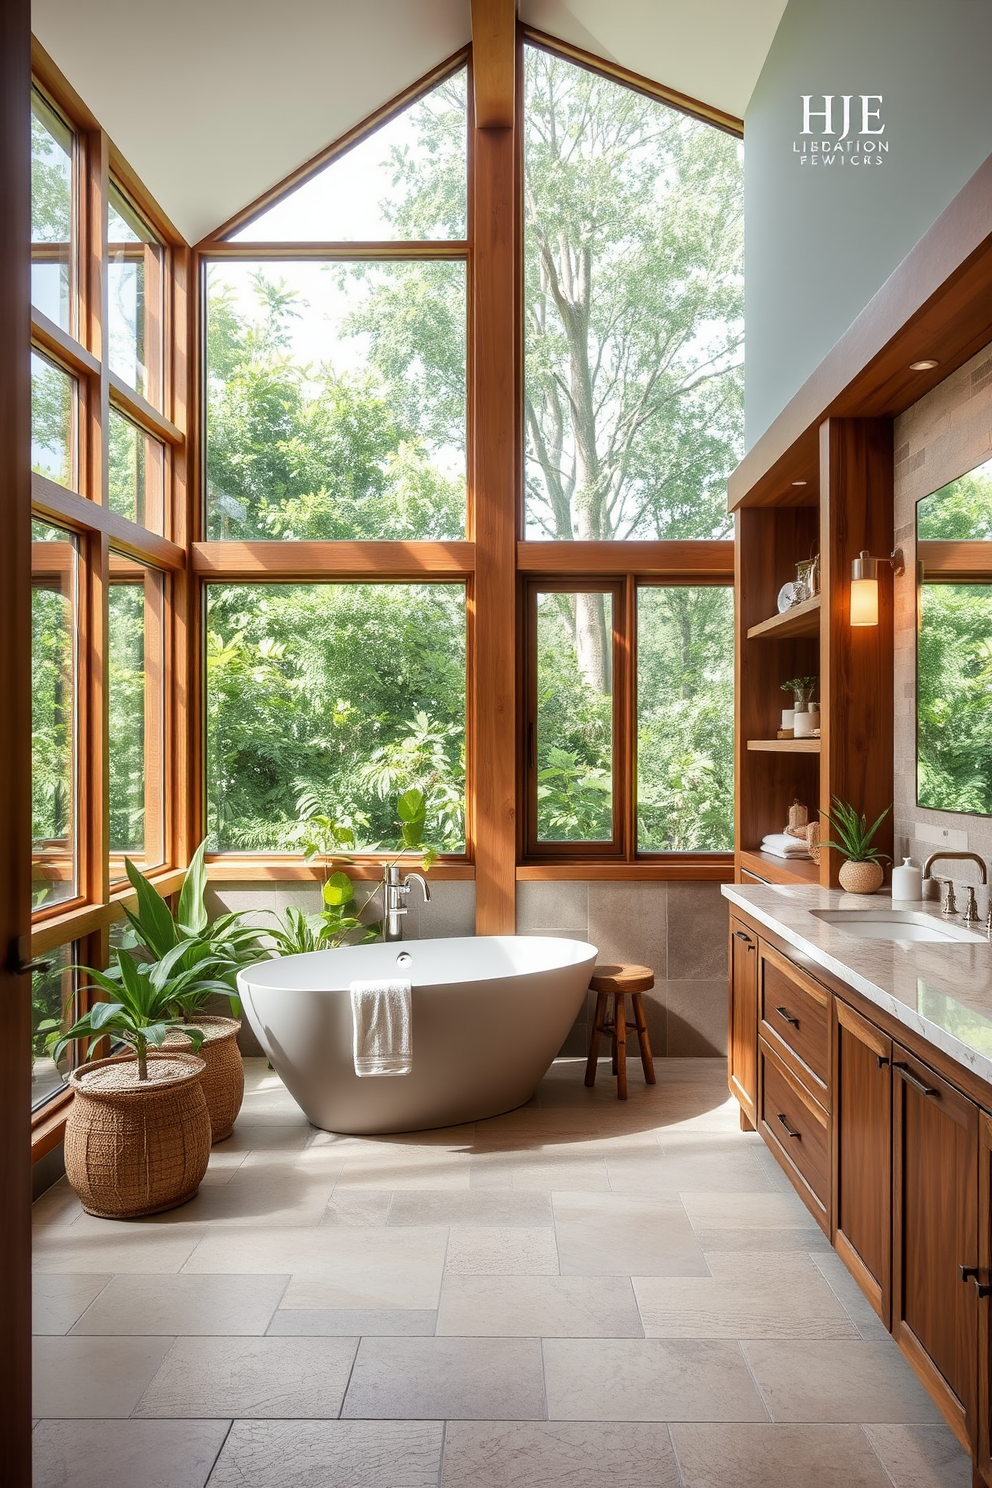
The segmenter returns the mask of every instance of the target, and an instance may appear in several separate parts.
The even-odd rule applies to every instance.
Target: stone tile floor
[[[740,1134],[721,1060],[658,1060],[658,1085],[648,1088],[631,1060],[629,1101],[619,1104],[605,1062],[595,1090],[584,1089],[582,1060],[558,1060],[527,1107],[492,1120],[445,1130],[367,1140],[313,1130],[262,1060],[247,1062],[248,1094],[233,1137],[216,1147],[201,1193],[183,1208],[144,1222],[114,1223],[85,1216],[64,1181],[36,1202],[35,1488],[574,1488],[970,1488],[970,1466],[927,1396],[757,1136]]]

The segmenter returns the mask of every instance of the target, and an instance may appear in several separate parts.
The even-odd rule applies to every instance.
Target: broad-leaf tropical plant
[[[872,862],[889,861],[889,856],[872,845],[875,834],[892,807],[887,807],[869,828],[865,813],[858,813],[854,807],[835,796],[832,799],[833,813],[820,812],[830,823],[837,836],[837,841],[822,841],[819,846],[841,851],[850,862]]]
[[[133,1050],[137,1060],[139,1082],[148,1080],[147,1056],[149,1048],[161,1048],[172,1030],[181,1027],[195,1053],[203,1042],[203,1031],[186,1023],[174,1010],[186,982],[203,968],[196,967],[178,971],[180,947],[176,947],[156,963],[137,963],[126,951],[118,950],[116,976],[88,967],[77,967],[90,981],[80,992],[98,992],[104,995],[64,1033],[52,1019],[42,1026],[48,1034],[46,1042],[53,1061],[57,1062],[69,1044],[91,1039],[85,1058],[93,1058],[101,1038],[108,1037],[123,1043]]]

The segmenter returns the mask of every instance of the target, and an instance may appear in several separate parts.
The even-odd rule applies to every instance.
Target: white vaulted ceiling
[[[193,243],[470,40],[469,0],[156,0],[33,0],[33,28],[38,38],[183,236]],[[738,116],[742,116],[784,9],[786,0],[520,0],[520,18],[540,29]]]

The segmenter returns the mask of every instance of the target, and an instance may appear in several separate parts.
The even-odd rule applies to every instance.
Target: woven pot
[[[137,1061],[131,1054],[91,1062],[68,1075],[75,1094],[64,1132],[66,1175],[88,1213],[110,1219],[132,1219],[177,1207],[195,1195],[207,1167],[210,1151],[210,1122],[201,1082],[205,1062],[187,1053],[148,1052],[149,1080],[137,1081]]]
[[[846,860],[839,869],[839,881],[842,888],[849,893],[864,894],[873,894],[880,888],[883,881],[884,873],[881,863],[874,861],[856,861]]]
[[[236,1039],[241,1027],[240,1021],[224,1017],[192,1015],[190,1023],[204,1032],[204,1040],[197,1052],[206,1065],[202,1082],[211,1124],[212,1143],[216,1143],[230,1136],[244,1097],[244,1069]],[[178,1030],[167,1037],[165,1048],[190,1049],[189,1040]]]

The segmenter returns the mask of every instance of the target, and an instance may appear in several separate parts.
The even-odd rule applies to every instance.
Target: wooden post
[[[3,1221],[0,1227],[0,1375],[5,1383],[0,1401],[0,1482],[29,1485],[31,1481],[31,1351],[30,1254],[31,1152],[29,1043],[31,1020],[30,975],[19,974],[19,963],[29,957],[30,911],[30,411],[28,352],[30,337],[30,9],[28,0],[7,0],[0,8],[0,197],[5,205],[0,215],[0,508],[3,538],[0,547],[0,692],[4,704],[0,729],[0,1023],[0,1192],[3,1196]]]
[[[477,563],[472,599],[475,686],[471,712],[475,799],[473,833],[476,867],[476,927],[479,934],[514,934],[517,833],[516,788],[517,721],[515,564],[521,464],[518,413],[519,334],[516,323],[519,270],[519,230],[518,149],[514,84],[517,56],[514,0],[472,0],[473,78],[477,92],[472,157],[474,180],[471,373],[474,440],[469,534],[476,542]]]

